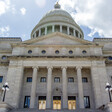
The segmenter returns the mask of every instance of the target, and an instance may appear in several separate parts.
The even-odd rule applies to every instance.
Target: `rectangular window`
[[[90,108],[90,103],[89,96],[84,96],[84,104],[85,108]]]
[[[60,82],[60,77],[55,77],[54,80],[54,82]]]
[[[27,82],[32,82],[32,77],[27,77]]]
[[[41,77],[40,82],[46,82],[46,77]]]
[[[74,78],[73,77],[69,77],[68,80],[68,82],[74,82]]]
[[[39,101],[38,99],[39,103],[38,102],[39,105],[39,110],[46,109],[46,96],[40,96],[38,97]]]
[[[76,32],[76,37],[78,37],[78,31],[76,29],[75,34]]]
[[[60,26],[59,25],[55,25],[55,32],[60,32]]]
[[[82,83],[83,81],[84,83],[87,82],[88,82],[88,81],[87,77],[83,77],[82,79]]]
[[[0,76],[0,82],[1,84],[3,80],[3,76]]]
[[[30,96],[25,96],[24,103],[24,108],[30,108]]]

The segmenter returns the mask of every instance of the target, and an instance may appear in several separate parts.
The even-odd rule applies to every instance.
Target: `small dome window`
[[[58,54],[59,54],[59,50],[56,50],[55,53]]]
[[[82,53],[85,54],[88,52],[85,50],[83,50]]]
[[[32,50],[28,50],[28,54],[32,54]]]
[[[69,54],[73,54],[73,51],[71,50],[69,50]]]
[[[7,56],[2,56],[2,60],[6,60],[7,58]]]
[[[44,54],[47,52],[44,50],[42,50],[41,53]]]

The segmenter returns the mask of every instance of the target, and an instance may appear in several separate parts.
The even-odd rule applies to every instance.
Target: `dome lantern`
[[[57,2],[54,6],[55,9],[60,9],[61,7],[59,3]]]

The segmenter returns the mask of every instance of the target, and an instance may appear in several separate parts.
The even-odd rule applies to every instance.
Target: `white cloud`
[[[63,0],[59,0],[60,5],[61,3],[62,8],[66,10],[71,13],[71,14],[77,23],[80,25],[86,26],[90,28],[91,30],[90,34],[87,35],[93,37],[95,33],[97,33],[101,36],[110,37],[112,37],[112,10],[111,3],[112,5],[112,0],[65,0],[67,1]]]
[[[25,8],[21,8],[20,10],[22,15],[25,15],[26,13],[26,9]]]
[[[10,34],[8,32],[10,31],[10,27],[8,26],[4,26],[6,27],[0,27],[0,36],[8,36]]]
[[[0,15],[1,15],[7,12],[10,7],[10,0],[0,0]]]
[[[38,7],[43,8],[46,4],[46,0],[35,0]]]

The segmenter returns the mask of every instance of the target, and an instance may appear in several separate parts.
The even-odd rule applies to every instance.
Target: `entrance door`
[[[53,99],[53,109],[56,110],[56,109],[60,110],[61,108],[61,96],[54,96]]]
[[[69,110],[73,110],[76,109],[76,97],[74,96],[68,96],[68,108]]]

